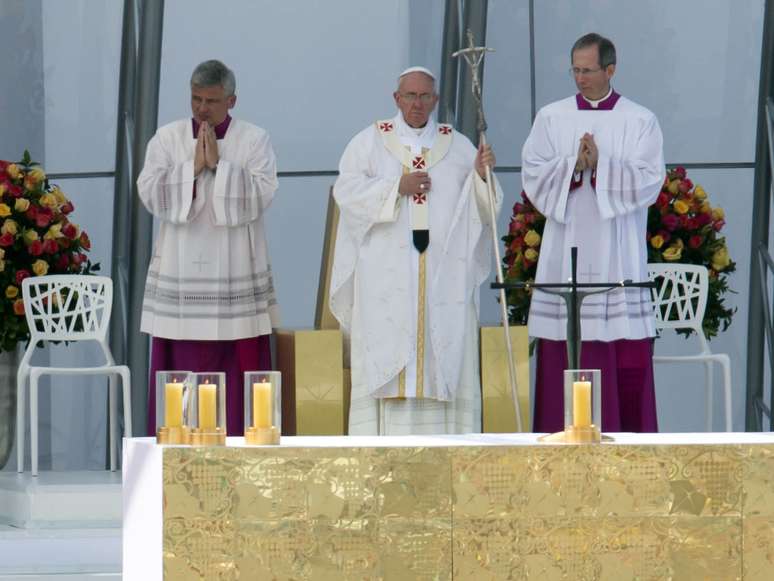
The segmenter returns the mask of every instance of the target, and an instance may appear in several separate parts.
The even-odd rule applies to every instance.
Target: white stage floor
[[[18,580],[28,581],[101,580],[121,578],[121,473],[104,471],[78,471],[74,472],[43,472],[35,479],[28,473],[0,472],[0,581]]]

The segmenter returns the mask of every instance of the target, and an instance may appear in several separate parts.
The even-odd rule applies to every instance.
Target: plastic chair
[[[691,329],[695,331],[700,344],[699,354],[679,356],[653,356],[654,363],[685,363],[700,362],[704,364],[707,395],[705,410],[707,431],[712,431],[713,403],[713,363],[720,364],[723,374],[723,389],[725,404],[725,429],[730,432],[732,428],[732,416],[730,359],[727,354],[712,353],[702,327],[703,318],[707,302],[708,286],[708,272],[704,266],[684,264],[650,263],[648,267],[649,280],[658,282],[657,288],[651,290],[657,330],[670,329]]]
[[[112,306],[113,287],[111,278],[99,276],[71,275],[31,276],[22,282],[22,291],[26,318],[31,335],[30,342],[20,362],[17,374],[18,395],[17,414],[17,472],[23,472],[24,466],[26,380],[30,380],[30,423],[32,476],[38,476],[38,380],[43,375],[109,375],[109,422],[110,464],[111,472],[116,470],[115,416],[116,412],[116,375],[122,378],[124,414],[124,435],[131,438],[130,369],[124,365],[116,365],[107,343],[107,332]],[[104,365],[92,367],[42,367],[29,365],[30,360],[40,341],[75,341],[97,340],[107,361]]]

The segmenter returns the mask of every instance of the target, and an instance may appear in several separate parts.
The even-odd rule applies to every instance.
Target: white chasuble
[[[215,171],[205,169],[194,179],[194,157],[196,140],[193,136],[191,120],[186,119],[161,127],[148,144],[145,164],[138,180],[138,192],[145,206],[159,221],[159,231],[148,272],[140,330],[156,337],[197,340],[234,340],[268,334],[278,323],[278,309],[269,262],[263,222],[264,211],[269,206],[277,186],[275,157],[267,134],[263,129],[233,118],[224,138],[218,141],[219,161]]]
[[[653,113],[622,96],[610,111],[578,111],[575,96],[550,104],[539,111],[522,152],[524,190],[537,209],[547,217],[537,268],[536,282],[561,282],[569,280],[571,247],[578,246],[578,282],[647,281],[647,257],[646,232],[648,207],[654,202],[662,186],[665,175],[661,130]],[[581,309],[582,340],[640,339],[655,336],[649,289],[619,289],[586,298]],[[529,335],[555,340],[565,340],[567,317],[563,299],[535,290],[529,316]],[[593,135],[599,154],[594,185],[590,170],[585,170],[580,187],[570,190],[580,139],[587,132]]]
[[[395,118],[375,123],[354,137],[343,154],[334,193],[340,214],[331,284],[331,307],[351,345],[352,393],[350,415],[350,434],[378,434],[378,399],[386,399],[384,433],[450,433],[480,430],[480,402],[477,349],[479,286],[489,275],[491,264],[491,242],[489,238],[487,186],[473,169],[476,151],[469,140],[446,125],[429,122],[420,132],[407,126],[399,113]],[[432,184],[425,196],[402,196],[397,192],[401,176],[410,171],[428,171]],[[414,246],[412,230],[423,227],[425,219],[430,243],[421,255]],[[498,209],[503,193],[496,187]]]

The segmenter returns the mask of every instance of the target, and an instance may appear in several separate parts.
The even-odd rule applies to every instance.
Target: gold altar
[[[163,561],[166,580],[219,579],[333,580],[366,579],[405,580],[628,580],[771,580],[774,569],[774,443],[696,444],[667,444],[669,434],[645,437],[646,444],[621,443],[586,446],[540,445],[527,435],[465,437],[458,442],[429,445],[402,439],[398,445],[381,446],[373,440],[331,438],[320,446],[319,438],[288,438],[292,445],[267,448],[226,447],[212,448],[167,447],[163,449]],[[638,437],[621,434],[624,443]]]

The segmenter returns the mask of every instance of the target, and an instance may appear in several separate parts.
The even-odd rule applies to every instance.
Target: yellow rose
[[[694,197],[699,200],[704,200],[706,197],[706,193],[704,189],[700,185],[696,185],[694,189]]]
[[[62,223],[56,223],[51,225],[48,230],[44,236],[45,239],[54,239],[62,237],[62,233],[61,231],[62,227]]]
[[[708,200],[704,199],[706,200],[702,201],[699,207],[699,212],[704,213],[709,213],[713,210]]]
[[[525,236],[524,240],[527,245],[531,247],[535,247],[539,245],[541,241],[541,236],[534,230],[529,230]]]
[[[673,207],[676,213],[680,214],[684,214],[688,212],[690,208],[689,204],[682,200],[678,200],[674,202]]]
[[[529,248],[524,252],[524,257],[528,260],[534,262],[538,259],[539,254],[538,251],[533,248]]]
[[[3,223],[2,227],[0,227],[0,233],[3,234],[9,233],[15,236],[18,232],[18,225],[15,221],[10,219],[6,219]]]
[[[0,217],[5,217],[10,215],[11,214],[11,210],[9,206],[8,205],[4,203],[0,203]]]
[[[39,276],[43,276],[43,275],[47,274],[49,268],[48,264],[44,260],[38,259],[32,265],[32,269],[35,274]]]
[[[68,199],[58,186],[54,186],[51,192],[56,198],[59,205],[63,205],[68,202]]]
[[[30,201],[25,198],[19,198],[15,200],[14,209],[18,212],[26,212],[30,205]]]
[[[46,207],[53,208],[57,207],[59,204],[55,196],[50,193],[45,193],[40,198],[40,204]]]
[[[27,175],[32,177],[38,183],[42,182],[46,179],[46,175],[44,171],[39,167],[34,167]]]
[[[682,247],[674,245],[666,249],[662,254],[664,260],[669,261],[678,261],[681,257],[682,251]]]
[[[15,299],[18,295],[19,291],[18,287],[17,287],[13,285],[9,285],[5,290],[5,294],[6,298],[11,299]]]
[[[39,237],[36,231],[32,229],[28,229],[24,231],[23,236],[24,240],[29,244],[39,239]]]
[[[668,186],[667,187],[668,191],[675,195],[678,193],[679,189],[680,182],[679,178],[674,180],[670,181]]]
[[[9,164],[6,169],[6,173],[14,180],[19,178],[22,174],[21,175],[21,170],[19,168],[16,164]]]
[[[664,241],[663,237],[659,235],[656,235],[651,238],[650,243],[653,248],[658,249],[662,247],[664,243]]]
[[[731,262],[727,247],[724,246],[714,252],[712,259],[712,268],[719,272],[723,270],[728,267]]]
[[[720,207],[716,207],[712,209],[712,214],[713,220],[719,220],[724,219],[725,215],[724,210]]]

